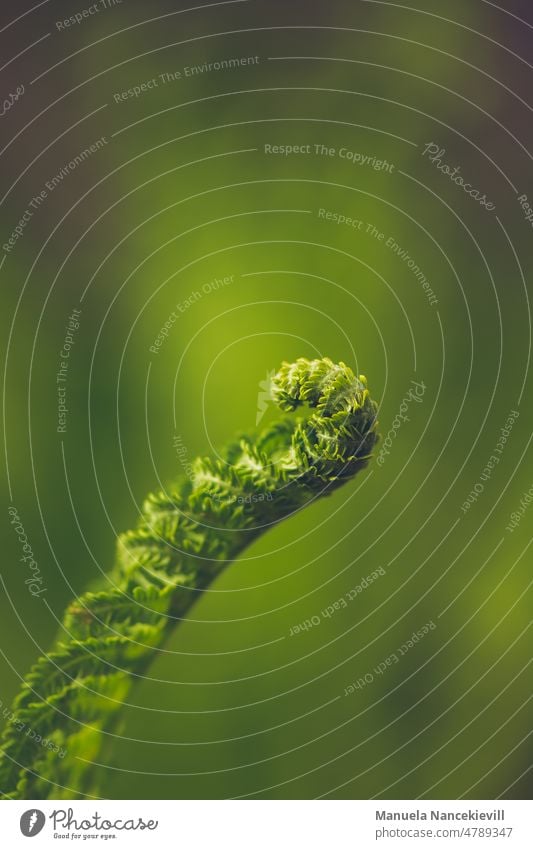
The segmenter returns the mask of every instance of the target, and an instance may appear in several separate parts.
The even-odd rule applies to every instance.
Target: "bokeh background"
[[[531,71],[532,10],[528,3],[476,0],[421,3],[251,0],[211,4],[113,2],[67,28],[56,24],[91,4],[5,0],[1,8],[2,98],[25,87],[1,118],[2,246],[35,196],[67,165],[67,174],[39,205],[11,250],[1,250],[5,509],[2,523],[1,703],[8,707],[31,663],[53,644],[64,608],[73,595],[101,581],[112,564],[117,534],[135,524],[143,497],[183,472],[174,441],[180,436],[190,458],[212,452],[240,430],[254,430],[263,380],[284,360],[320,356],[343,360],[368,377],[385,437],[414,381],[425,386],[420,403],[412,401],[387,455],[351,484],[268,532],[223,574],[158,656],[125,710],[119,736],[110,739],[102,787],[109,798],[527,798],[531,789],[529,636],[532,508],[522,499],[533,484],[530,366],[532,230],[518,197],[533,197]],[[32,598],[7,510],[16,506],[43,574],[47,594]],[[82,310],[68,366],[66,433],[58,433],[57,373],[69,315]],[[345,607],[305,632],[290,637],[292,627],[319,614],[380,566],[384,573]],[[440,158],[496,206],[488,211],[423,154],[430,142],[445,150]],[[500,457],[467,511],[462,506],[477,486],[512,411],[519,412]],[[372,672],[429,621],[436,626],[382,675]],[[186,76],[185,67],[256,56],[253,63]],[[422,272],[437,299],[431,303],[412,266],[386,243],[391,238]],[[156,355],[149,349],[178,303],[183,308]],[[392,165],[380,170],[340,156],[342,148]],[[310,145],[308,154],[265,153],[265,145]],[[102,136],[104,144],[72,170],[67,163]],[[158,84],[122,101],[113,96],[155,78]],[[357,228],[320,217],[321,209],[361,221]],[[366,683],[347,696],[344,688],[366,676]]]

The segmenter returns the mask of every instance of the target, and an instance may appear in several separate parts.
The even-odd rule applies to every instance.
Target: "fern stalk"
[[[265,530],[303,506],[343,485],[367,464],[376,439],[376,405],[370,398],[364,377],[357,378],[346,365],[325,359],[284,363],[272,381],[272,398],[281,410],[290,414],[307,404],[308,416],[285,415],[255,436],[242,436],[220,457],[195,459],[192,478],[181,480],[168,491],[150,495],[143,506],[138,528],[119,536],[115,566],[102,592],[87,592],[68,606],[56,647],[33,665],[13,706],[13,716],[6,728],[0,762],[0,790],[11,799],[81,798],[99,793],[94,769],[89,768],[115,724],[135,679],[141,677],[168,635],[217,575]],[[46,747],[35,742],[36,735],[48,742]]]

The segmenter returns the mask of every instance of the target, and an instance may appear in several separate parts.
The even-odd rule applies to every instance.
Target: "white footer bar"
[[[370,847],[408,847],[412,849],[485,846],[495,849],[531,849],[533,842],[532,804],[527,801],[372,801],[361,800],[319,801],[197,801],[113,801],[7,801],[0,804],[0,830],[2,847],[43,847],[67,845],[130,847],[217,849],[363,849]]]

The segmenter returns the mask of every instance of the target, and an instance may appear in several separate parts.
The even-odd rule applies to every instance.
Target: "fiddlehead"
[[[323,359],[284,364],[272,381],[272,398],[280,409],[291,414],[304,405],[310,409],[306,418],[288,414],[253,437],[242,436],[221,457],[196,459],[193,477],[145,500],[138,528],[119,537],[115,567],[103,592],[84,594],[68,607],[55,650],[38,660],[26,678],[6,727],[0,770],[0,790],[10,798],[73,798],[98,792],[86,762],[95,758],[136,678],[142,675],[155,651],[218,573],[263,531],[317,497],[329,494],[367,465],[376,439],[376,405],[370,398],[364,377],[357,378],[347,366]]]

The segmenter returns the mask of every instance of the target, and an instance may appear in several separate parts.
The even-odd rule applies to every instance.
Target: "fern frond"
[[[222,457],[195,460],[194,476],[146,499],[137,528],[119,536],[115,567],[108,577],[107,589],[82,595],[68,606],[56,647],[32,667],[16,700],[4,734],[0,768],[0,790],[7,798],[82,798],[98,789],[87,763],[94,759],[111,731],[136,678],[141,677],[170,632],[225,566],[233,560],[264,530],[318,497],[327,495],[367,465],[376,441],[376,405],[370,398],[364,376],[357,378],[346,365],[326,358],[285,363],[272,380],[272,397],[279,408],[289,414],[252,437],[244,436],[229,446]],[[307,417],[293,415],[303,405],[309,408]]]

